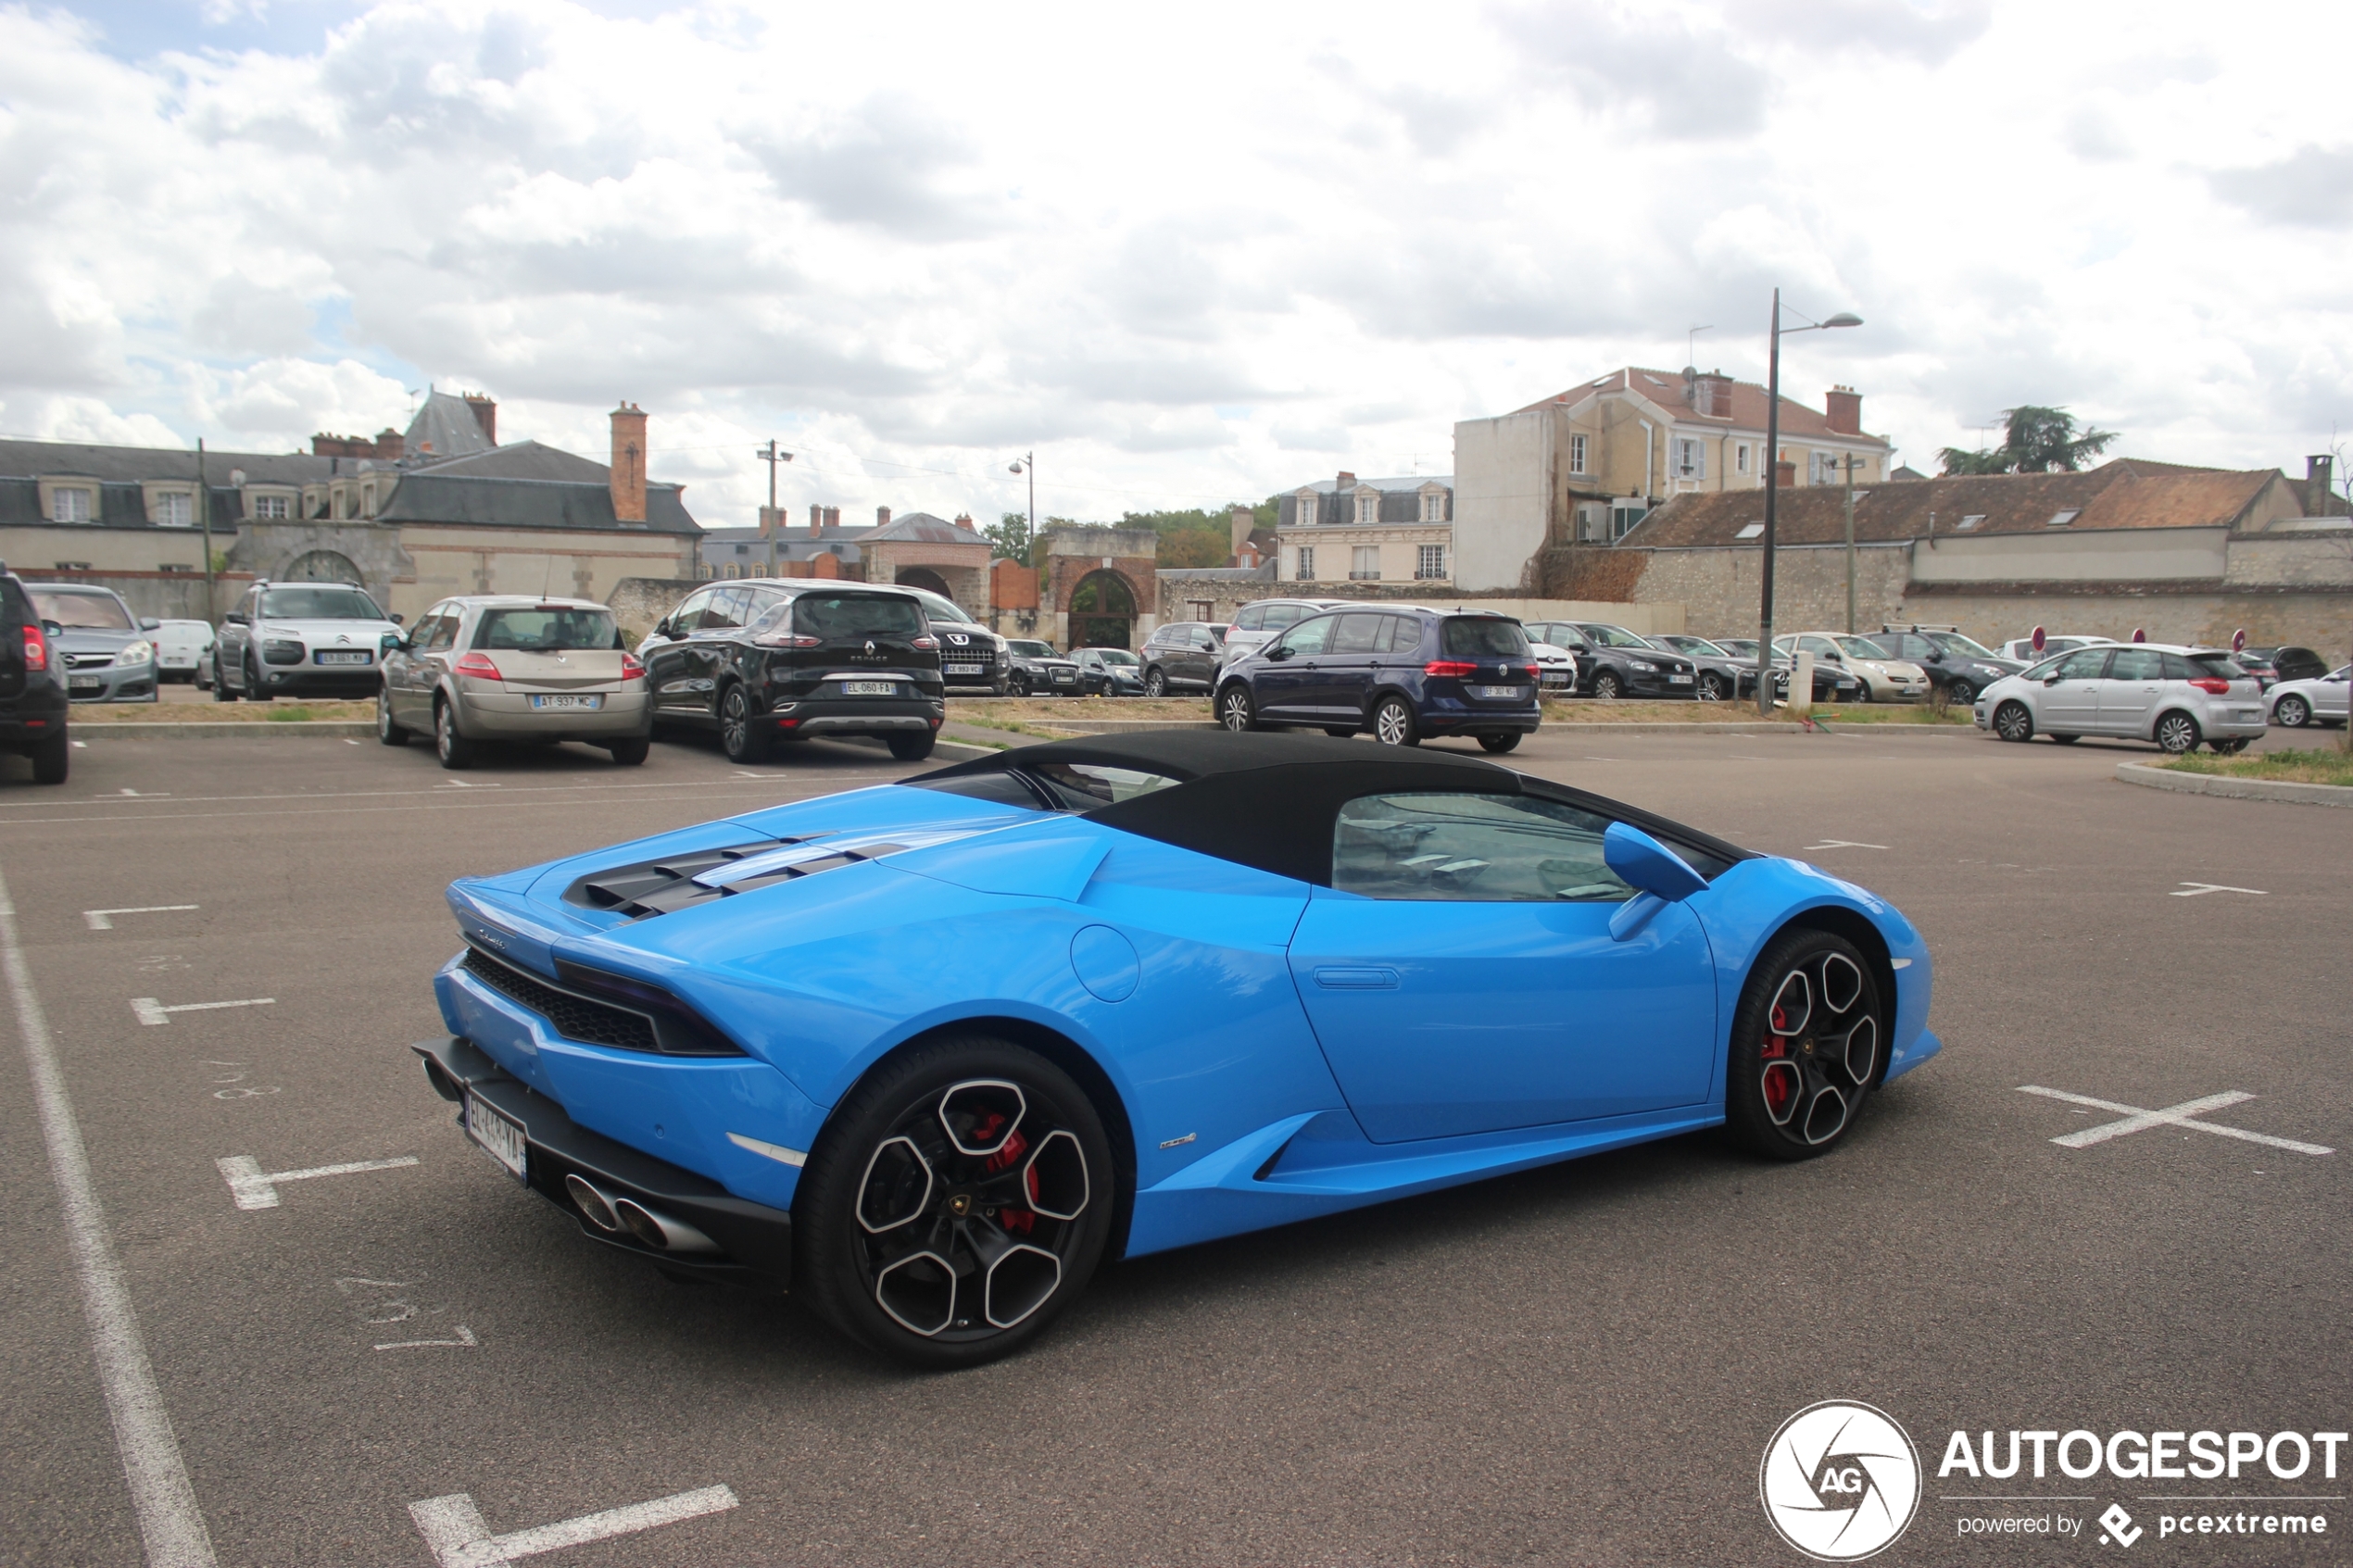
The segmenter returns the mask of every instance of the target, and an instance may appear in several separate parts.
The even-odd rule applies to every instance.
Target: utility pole
[[[793,460],[793,453],[780,451],[773,436],[763,448],[755,450],[755,458],[767,462],[769,470],[769,499],[763,533],[767,548],[769,576],[776,575],[776,534],[782,530],[776,513],[777,493],[777,464]]]
[[[1850,634],[1856,633],[1856,564],[1855,529],[1855,495],[1852,474],[1857,464],[1857,458],[1851,453],[1844,456],[1843,462],[1844,483],[1845,583],[1846,592],[1846,632]]]
[[[196,445],[197,462],[195,505],[201,529],[205,583],[206,586],[205,617],[208,622],[214,621],[217,607],[213,554],[209,521],[209,494],[206,471],[206,452],[204,439],[198,438]]]
[[[1778,490],[1780,486],[1778,425],[1780,305],[1778,286],[1773,290],[1768,358],[1768,405],[1765,481],[1767,489],[1761,542],[1760,626],[1756,691],[1759,714],[1770,718],[1774,707],[1772,659],[1775,550]],[[1796,701],[1793,661],[1791,700]]]

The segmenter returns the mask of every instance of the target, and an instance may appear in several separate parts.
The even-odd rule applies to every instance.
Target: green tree
[[[983,535],[991,544],[993,558],[1007,558],[1026,563],[1029,561],[1036,541],[1027,514],[1024,512],[1002,513],[1000,523],[983,529]]]
[[[2075,471],[2101,455],[2118,437],[2118,433],[2087,427],[2079,431],[2074,417],[2062,408],[2021,406],[2006,410],[2005,440],[1997,447],[1971,450],[1947,446],[1940,452],[1944,475],[2044,472],[2058,470]]]

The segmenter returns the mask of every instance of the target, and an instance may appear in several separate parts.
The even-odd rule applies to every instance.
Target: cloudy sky
[[[1035,447],[1044,512],[1088,518],[1252,497],[1332,472],[1446,472],[1453,420],[1507,410],[1628,362],[1667,367],[1707,365],[1761,380],[1769,289],[1815,316],[1852,308],[1868,325],[1790,342],[1784,384],[1810,404],[1833,382],[1864,391],[1866,421],[1923,469],[2020,402],[2057,403],[2123,434],[2120,454],[2291,470],[2353,422],[2353,139],[2342,85],[2353,13],[2334,6],[1852,0],[1005,6],[665,5],[659,0],[108,0],[0,9],[0,433],[272,450],[406,421],[418,389],[484,390],[500,400],[500,433],[598,454],[617,398],[652,413],[655,476],[681,480],[706,524],[749,522],[766,483],[750,448],[773,435],[795,452],[784,501],[993,515],[1026,503],[1006,462]]]

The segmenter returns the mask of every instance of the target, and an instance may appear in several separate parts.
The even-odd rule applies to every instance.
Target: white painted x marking
[[[1806,852],[1824,849],[1855,847],[1883,850],[1889,847],[1880,845],[1831,839],[1804,847]]]
[[[2197,1119],[2200,1113],[2251,1100],[2258,1097],[2243,1091],[2226,1091],[2153,1110],[2037,1085],[2020,1085],[2020,1091],[2076,1105],[2123,1113],[2120,1120],[2099,1124],[2049,1140],[2065,1148],[2080,1148],[2156,1126],[2179,1126],[2314,1156],[2324,1156],[2334,1152],[2328,1148],[2218,1124]]]
[[[2268,897],[2268,891],[2192,882],[2184,882],[2181,885],[2183,890],[2171,892],[2169,896],[2183,897],[2196,897],[2217,892],[2228,892]]]

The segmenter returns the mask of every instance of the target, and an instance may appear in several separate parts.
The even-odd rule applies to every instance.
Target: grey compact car
[[[157,700],[157,675],[152,633],[161,622],[153,618],[138,619],[115,591],[96,585],[34,583],[25,585],[36,612],[50,632],[53,654],[62,665],[70,701],[77,703],[152,703]]]
[[[648,754],[652,720],[645,668],[623,646],[610,609],[594,601],[509,596],[469,596],[444,600],[426,611],[408,634],[384,637],[384,678],[378,699],[378,736],[386,746],[405,746],[412,733],[430,733],[444,768],[469,768],[482,742],[581,742],[605,748],[620,765],[640,765]]]
[[[2259,685],[2224,649],[2140,644],[2084,646],[1991,684],[1979,696],[1973,710],[1976,726],[2007,742],[2024,742],[2040,733],[2065,744],[2089,734],[2150,741],[2172,755],[2193,751],[2203,742],[2218,752],[2238,752],[2266,732],[2265,702]]]
[[[398,628],[366,591],[355,584],[308,582],[281,583],[258,579],[224,617],[211,654],[211,687],[216,702],[269,701],[280,696],[364,699],[376,696],[381,684],[380,649],[386,635],[398,635]]]

